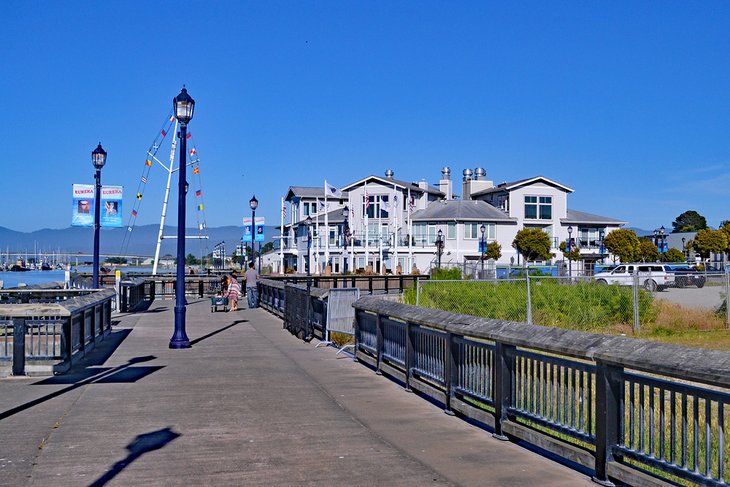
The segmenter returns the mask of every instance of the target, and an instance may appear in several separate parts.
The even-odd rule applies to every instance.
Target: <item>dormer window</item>
[[[552,196],[525,196],[524,210],[526,219],[552,220]]]

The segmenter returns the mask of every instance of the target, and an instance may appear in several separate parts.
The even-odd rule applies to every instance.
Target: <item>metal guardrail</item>
[[[655,478],[701,485],[726,485],[730,460],[730,442],[726,442],[725,419],[730,412],[730,354],[631,339],[480,318],[405,305],[370,296],[356,301],[356,358],[403,382],[408,390],[414,389],[444,404],[447,412],[456,412],[491,426],[499,439],[522,439],[595,470],[595,480],[607,486],[614,478],[632,485],[652,485]]]
[[[76,289],[74,296],[69,297],[69,290],[57,290],[59,295],[56,300],[51,300],[45,290],[43,301],[19,303],[0,304],[0,374],[24,375],[29,373],[50,375],[54,373],[67,371],[76,359],[92,349],[111,329],[111,314],[115,293],[111,288],[88,292],[80,292]]]

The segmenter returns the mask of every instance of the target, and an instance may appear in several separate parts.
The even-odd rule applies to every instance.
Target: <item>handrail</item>
[[[356,302],[356,358],[445,405],[446,412],[454,411],[494,427],[495,436],[501,439],[519,438],[594,469],[596,482],[608,486],[613,478],[632,484],[650,484],[655,477],[704,485],[726,485],[727,433],[724,419],[730,406],[730,353],[506,321],[482,318],[402,304],[367,295]]]

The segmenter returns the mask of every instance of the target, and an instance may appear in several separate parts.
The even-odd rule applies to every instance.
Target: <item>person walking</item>
[[[245,272],[246,288],[248,299],[248,308],[254,308],[258,307],[258,296],[257,281],[259,277],[253,262],[249,263],[249,269]]]
[[[232,311],[238,311],[238,300],[240,296],[241,292],[241,288],[239,283],[237,279],[237,275],[236,271],[233,271],[230,276],[228,280],[228,286],[227,293],[226,297],[228,298],[230,306]]]

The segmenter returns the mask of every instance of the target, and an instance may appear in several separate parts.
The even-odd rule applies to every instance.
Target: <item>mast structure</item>
[[[167,179],[158,234],[153,265],[152,275],[156,275],[159,262],[159,257],[163,235],[169,197],[170,191],[172,174],[175,171],[174,166],[174,162],[177,144],[177,139],[173,137],[169,159],[169,166],[166,166],[160,162],[160,164],[167,172]],[[176,118],[173,133],[177,133],[178,127],[178,122]],[[148,151],[148,155],[156,160],[155,156]]]

